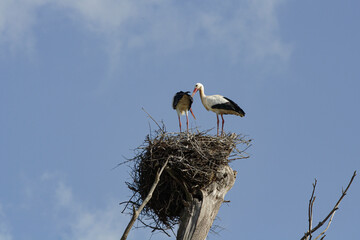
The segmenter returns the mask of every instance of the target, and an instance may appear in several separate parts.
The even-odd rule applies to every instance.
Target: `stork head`
[[[195,87],[193,91],[192,96],[193,97],[198,90],[203,89],[203,85],[200,83],[196,83]]]

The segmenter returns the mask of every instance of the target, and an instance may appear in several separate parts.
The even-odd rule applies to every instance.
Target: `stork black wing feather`
[[[216,104],[210,107],[217,109],[222,109],[231,110],[237,112],[243,116],[245,116],[245,112],[233,101],[230,99],[226,97],[223,98],[229,102],[221,104]]]
[[[190,104],[189,108],[190,108],[193,102],[193,98],[189,95],[190,91],[182,92],[184,91],[180,91],[176,93],[173,99],[173,109],[176,109],[176,107],[179,102],[183,97],[184,95],[188,96],[190,100]]]
[[[190,101],[190,103],[189,107],[190,109],[193,102],[193,98],[190,94],[190,91],[189,91],[185,92],[185,93],[188,97]]]
[[[230,99],[226,97],[224,97],[225,99],[229,101],[232,105],[235,111],[239,113],[244,116],[245,116],[245,112],[234,102]]]

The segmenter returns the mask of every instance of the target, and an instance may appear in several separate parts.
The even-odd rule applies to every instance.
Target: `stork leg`
[[[217,136],[219,136],[219,118],[217,113],[216,117],[217,115]]]
[[[180,130],[181,133],[181,124],[180,115],[178,115],[179,124]]]
[[[186,121],[187,125],[187,132],[189,132],[189,128],[188,125],[189,127],[188,113],[187,111],[186,113],[186,117],[187,123]]]
[[[221,114],[222,122],[222,126],[221,137],[223,135],[224,121],[223,114]]]

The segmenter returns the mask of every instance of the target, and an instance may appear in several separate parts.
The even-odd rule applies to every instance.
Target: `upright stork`
[[[187,125],[187,132],[188,130],[189,121],[188,118],[188,111],[190,111],[195,120],[196,119],[192,111],[191,106],[193,102],[193,100],[192,96],[189,95],[190,91],[185,92],[181,91],[180,91],[176,93],[173,99],[173,104],[172,102],[173,109],[175,109],[177,111],[179,123],[180,131],[181,133],[181,124],[180,115],[186,115]]]
[[[236,115],[241,117],[245,116],[245,112],[234,102],[228,98],[220,95],[214,95],[206,96],[204,92],[204,88],[203,84],[199,83],[198,82],[195,86],[192,96],[194,96],[198,89],[200,93],[200,97],[203,105],[208,111],[210,110],[216,113],[217,117],[217,135],[219,135],[219,115],[221,115],[222,121],[222,129],[221,134],[223,134],[224,122],[223,114],[224,115],[229,114]]]

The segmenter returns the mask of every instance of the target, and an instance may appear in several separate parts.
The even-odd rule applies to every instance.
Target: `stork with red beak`
[[[243,117],[245,116],[245,112],[234,102],[228,98],[225,97],[220,95],[214,95],[206,96],[204,92],[204,88],[203,84],[199,83],[197,83],[192,94],[193,97],[198,90],[199,92],[202,103],[206,110],[210,110],[216,113],[217,117],[217,134],[219,137],[219,115],[221,115],[222,121],[222,128],[221,135],[223,134],[224,122],[223,114],[224,115],[229,114],[238,116]]]
[[[193,100],[192,96],[189,95],[190,91],[185,92],[181,91],[180,91],[176,93],[173,99],[173,104],[172,102],[173,109],[175,109],[177,111],[179,123],[180,131],[181,133],[181,124],[180,115],[186,115],[187,125],[187,131],[189,130],[188,126],[189,124],[188,115],[188,111],[190,111],[195,120],[197,120],[196,119],[192,111],[191,106],[193,102]]]

